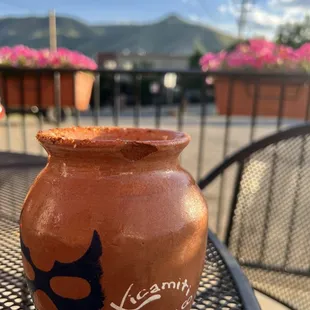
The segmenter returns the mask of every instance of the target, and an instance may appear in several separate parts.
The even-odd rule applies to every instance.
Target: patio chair
[[[291,309],[310,310],[310,125],[306,124],[273,134],[248,146],[229,157],[199,182],[200,189],[204,189],[226,171],[228,167],[237,166],[237,172],[229,212],[227,230],[225,234],[225,242],[239,263],[252,284],[253,288],[281,303]]]

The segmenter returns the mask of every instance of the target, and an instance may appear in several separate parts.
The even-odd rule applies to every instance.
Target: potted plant
[[[283,82],[281,79],[281,73],[293,72],[291,73],[306,72],[310,67],[310,44],[305,44],[298,49],[293,49],[289,47],[260,39],[254,39],[238,44],[232,51],[222,51],[218,53],[209,53],[203,56],[200,60],[200,65],[204,71],[218,71],[223,70],[224,72],[235,71],[239,72],[243,70],[251,73],[244,76],[234,76],[232,98],[230,98],[232,106],[228,109],[229,86],[231,79],[228,75],[223,74],[214,79],[215,86],[216,102],[218,112],[222,115],[229,113],[232,115],[252,115],[254,107],[254,103],[255,83],[259,83],[256,89],[257,97],[256,115],[267,116],[278,116],[280,109],[281,89]],[[305,83],[303,79],[290,78],[285,80],[285,89],[282,95],[283,101],[283,108],[281,116],[291,118],[304,118],[306,114],[309,83]],[[280,73],[279,78],[268,76],[269,71],[271,73]],[[265,74],[258,77],[250,72],[257,73],[261,72]]]
[[[82,111],[88,108],[89,102],[94,81],[94,76],[91,71],[96,69],[97,65],[93,60],[78,52],[62,48],[55,51],[51,51],[47,49],[36,50],[22,45],[13,47],[4,47],[0,48],[0,91],[6,108],[11,109],[29,109],[35,105],[42,110],[55,106],[56,99],[55,88],[55,74],[51,71],[26,71],[30,68],[36,68],[41,69],[45,68],[58,69],[66,68],[71,69],[86,69],[90,71],[67,72],[60,73],[60,103],[61,107],[75,107]],[[16,68],[21,68],[26,70],[8,70],[9,67]]]

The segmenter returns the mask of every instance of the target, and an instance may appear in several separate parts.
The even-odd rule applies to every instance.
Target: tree
[[[282,44],[290,46],[294,48],[298,48],[305,43],[310,42],[310,18],[308,15],[302,22],[298,23],[288,23],[282,26],[280,26],[277,32],[276,42],[279,44]]]
[[[249,42],[248,40],[244,40],[240,39],[241,40],[237,39],[239,40],[235,40],[235,42],[234,42],[225,48],[224,50],[229,53],[234,51],[239,44],[248,44]]]
[[[201,57],[205,54],[205,50],[203,46],[200,41],[195,41],[193,48],[193,54],[189,57],[188,62],[189,69],[194,70],[200,70],[200,64],[199,62]],[[203,84],[204,84],[204,79],[203,79],[198,75],[190,75],[186,76],[183,76],[181,81],[180,84],[183,89],[188,91],[193,90],[199,90],[201,89]]]
[[[193,48],[193,53],[189,58],[189,62],[188,64],[190,69],[200,69],[199,59],[205,54],[205,49],[200,40],[195,40]]]
[[[200,67],[199,62],[200,58],[204,55],[203,54],[200,50],[196,49],[193,54],[189,57],[189,68],[192,69],[199,69]]]

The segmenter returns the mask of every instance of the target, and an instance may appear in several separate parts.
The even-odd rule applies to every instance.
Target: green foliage
[[[189,68],[195,70],[200,70],[200,66],[199,61],[201,57],[205,54],[204,50],[201,44],[196,43],[194,47],[194,51],[193,53],[189,58]],[[183,81],[184,87],[185,85],[187,89],[201,89],[203,81],[203,79],[199,76],[185,76],[187,77],[183,77]]]
[[[193,49],[193,53],[189,58],[189,68],[192,69],[200,69],[199,61],[201,57],[205,54],[205,49],[200,40],[197,40],[194,45]]]
[[[225,48],[225,49],[227,52],[231,52],[235,50],[238,45],[243,43],[244,44],[250,43],[249,42],[249,40],[243,40],[237,39],[239,40],[235,40],[232,44]]]
[[[90,56],[94,56],[98,52],[122,52],[125,48],[135,53],[141,47],[148,53],[174,54],[189,55],[193,53],[193,46],[196,41],[200,41],[202,46],[207,46],[206,51],[216,52],[230,44],[234,41],[233,37],[207,27],[190,23],[185,21],[177,16],[171,15],[157,22],[141,25],[88,25],[72,18],[58,17],[57,20],[58,46],[74,49],[78,50]],[[0,46],[23,44],[35,48],[41,48],[48,47],[49,43],[48,18],[26,17],[28,18],[4,18],[0,19]]]
[[[302,21],[303,22],[291,24],[293,23],[288,23],[280,27],[279,28],[277,34],[276,42],[279,44],[284,44],[290,46],[294,48],[298,48],[305,43],[310,42],[310,17],[308,16]]]
[[[199,69],[200,67],[199,62],[200,58],[204,55],[203,54],[200,50],[195,50],[193,54],[189,57],[189,68],[192,69]]]

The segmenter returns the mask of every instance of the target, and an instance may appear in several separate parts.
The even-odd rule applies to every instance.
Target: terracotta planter
[[[28,109],[33,106],[37,106],[41,109],[45,109],[51,107],[55,107],[55,87],[54,74],[50,72],[43,72],[39,74],[34,72],[29,72],[25,71],[24,73],[4,73],[0,74],[0,88],[1,94],[5,101],[6,108],[21,109],[23,108]],[[66,107],[75,107],[80,110],[87,110],[89,103],[94,80],[94,76],[88,73],[78,72],[75,76],[71,73],[62,73],[60,79],[60,93],[61,91],[60,102],[61,106]]]
[[[309,88],[309,85],[297,81],[293,81],[285,87],[284,103],[282,116],[289,118],[305,118],[307,107],[307,100]],[[278,116],[281,88],[281,83],[275,79],[273,79],[266,77],[268,78],[261,78],[260,91],[256,115],[261,116]],[[231,115],[244,115],[248,116],[252,114],[254,102],[254,85],[257,80],[253,78],[243,79],[239,78],[234,80],[234,89],[232,99]],[[224,115],[228,114],[228,102],[230,77],[221,77],[215,79],[216,104],[219,114]]]
[[[66,309],[85,310],[109,309],[122,310],[132,309],[159,310],[189,310],[196,294],[205,255],[207,231],[207,210],[205,200],[191,176],[180,167],[178,157],[190,140],[186,134],[169,131],[141,129],[101,128],[100,127],[55,129],[39,133],[37,137],[50,155],[48,164],[35,181],[24,203],[21,218],[21,242],[25,272],[37,309],[42,310]]]

